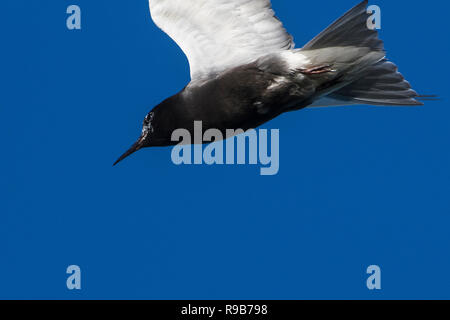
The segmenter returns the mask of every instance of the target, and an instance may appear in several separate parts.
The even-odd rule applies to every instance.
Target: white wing
[[[179,45],[189,59],[192,80],[202,79],[219,73],[229,68],[249,63],[266,54],[294,48],[293,38],[287,33],[282,24],[275,16],[270,0],[149,0],[151,13],[153,21]]]

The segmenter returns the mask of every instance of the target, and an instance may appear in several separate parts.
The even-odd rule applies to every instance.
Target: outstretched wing
[[[270,0],[149,0],[151,13],[153,21],[179,45],[189,59],[192,81],[215,75],[229,68],[251,62],[265,54],[294,48],[293,38],[287,33],[282,24],[276,17],[272,9]]]

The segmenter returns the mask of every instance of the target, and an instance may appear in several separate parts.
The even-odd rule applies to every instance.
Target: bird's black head
[[[152,111],[148,113],[143,122],[142,131],[139,138],[128,151],[123,154],[115,163],[115,165],[142,148],[173,145],[174,144],[171,140],[172,133],[176,128],[176,108],[177,100],[172,97],[155,107]]]

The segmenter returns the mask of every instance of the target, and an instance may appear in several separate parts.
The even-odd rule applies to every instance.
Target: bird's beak
[[[132,154],[136,152],[142,148],[144,144],[145,136],[144,134],[131,148],[127,151],[115,162],[113,166],[115,166],[120,162]]]

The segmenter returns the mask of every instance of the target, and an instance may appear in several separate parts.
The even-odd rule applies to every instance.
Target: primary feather
[[[294,44],[292,36],[288,34],[272,9],[270,0],[149,0],[152,20],[179,45],[188,58],[191,71],[191,77],[193,81],[213,76],[231,68],[249,63],[264,55],[294,48]]]

